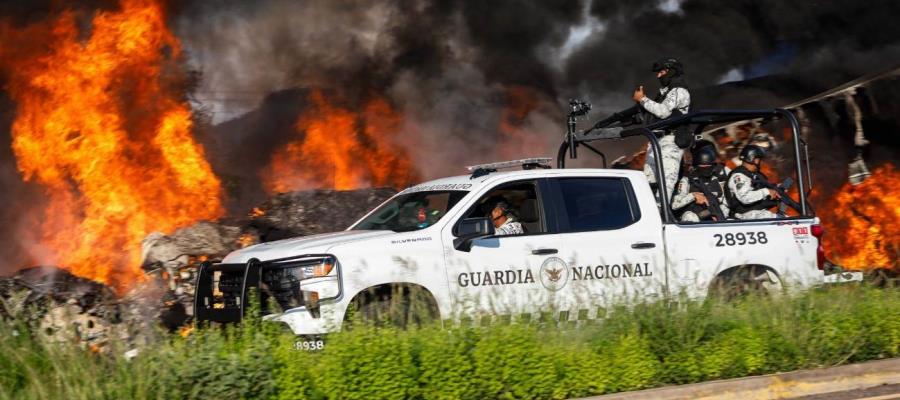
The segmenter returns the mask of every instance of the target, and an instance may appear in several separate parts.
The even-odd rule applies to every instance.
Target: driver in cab
[[[495,228],[495,235],[500,236],[521,234],[525,234],[521,223],[517,222],[510,209],[509,203],[505,200],[500,200],[495,203],[490,215]]]

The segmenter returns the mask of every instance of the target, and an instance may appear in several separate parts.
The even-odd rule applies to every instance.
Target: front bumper
[[[339,267],[331,254],[307,254],[298,256],[266,261],[252,259],[243,264],[228,264],[209,262],[201,264],[195,285],[194,317],[199,322],[235,323],[242,320],[252,303],[257,302],[261,315],[271,314],[271,304],[277,305],[288,314],[302,312],[314,319],[319,319],[319,300],[319,292],[328,288],[328,298],[338,298],[343,293]],[[321,263],[325,260],[332,260],[335,270],[333,275],[318,277],[304,277],[301,268]],[[256,298],[249,297],[256,292]]]

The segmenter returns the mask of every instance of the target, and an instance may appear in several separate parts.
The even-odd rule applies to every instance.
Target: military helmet
[[[684,71],[683,64],[674,58],[661,58],[654,62],[652,66],[652,72],[658,72],[662,70],[669,70],[671,74],[676,75],[681,75]]]
[[[710,145],[707,145],[696,148],[692,151],[692,166],[706,165],[710,165],[715,163],[718,157],[717,151],[714,146]]]
[[[741,150],[739,158],[745,162],[752,163],[754,160],[763,158],[767,155],[765,149],[761,147],[756,145],[748,144]]]

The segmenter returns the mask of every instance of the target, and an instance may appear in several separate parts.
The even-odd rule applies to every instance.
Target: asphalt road
[[[863,363],[811,370],[807,370],[744,378],[715,381],[599,396],[587,398],[591,400],[630,400],[685,399],[727,400],[736,399],[744,400],[761,399],[827,400],[900,400],[900,357]]]

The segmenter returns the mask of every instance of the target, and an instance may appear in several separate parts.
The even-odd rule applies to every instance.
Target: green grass
[[[406,330],[362,326],[328,337],[325,351],[309,353],[292,349],[293,337],[280,326],[267,323],[248,323],[238,328],[200,330],[186,338],[168,336],[143,348],[139,357],[126,361],[124,344],[113,343],[111,351],[98,355],[73,344],[47,343],[24,324],[12,321],[0,323],[0,398],[106,399],[241,399],[245,398],[316,399],[450,399],[565,398],[834,365],[898,356],[900,352],[900,290],[847,286],[772,299],[750,298],[737,303],[685,302],[670,306],[660,302],[611,309],[604,320],[573,328],[533,323],[442,329],[430,326]]]

